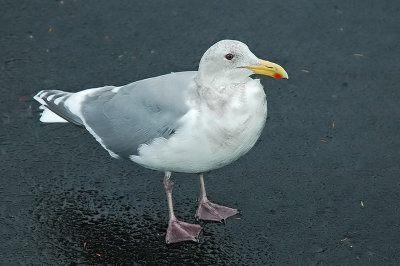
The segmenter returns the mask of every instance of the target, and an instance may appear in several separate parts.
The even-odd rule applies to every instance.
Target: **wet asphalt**
[[[299,1],[105,1],[64,0],[60,1],[22,1],[0,0],[0,265],[287,265],[400,265],[400,104],[399,45],[400,1]],[[161,173],[145,169],[130,162],[112,159],[87,132],[72,125],[40,124],[38,106],[31,98],[40,89],[78,90],[106,85],[123,85],[132,81],[178,71],[195,70],[204,51],[220,39],[235,39],[245,42],[258,57],[279,63],[289,72],[290,80],[276,80],[259,76],[266,89],[269,111],[266,128],[255,147],[245,156],[228,166],[205,175],[207,190],[211,201],[242,210],[241,219],[229,219],[226,224],[206,223],[199,243],[164,244],[168,215]],[[198,189],[196,175],[174,174],[174,195],[176,215],[187,222],[194,222]]]

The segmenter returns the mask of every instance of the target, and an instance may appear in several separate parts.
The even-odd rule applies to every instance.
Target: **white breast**
[[[179,130],[169,139],[160,138],[156,139],[148,145],[141,145],[138,156],[131,156],[132,160],[137,163],[148,168],[163,171],[169,171],[191,173],[196,173],[208,171],[222,167],[234,161],[246,153],[252,148],[259,137],[264,126],[267,114],[267,106],[265,94],[259,80],[251,80],[241,87],[236,88],[238,91],[231,100],[220,108],[216,109],[203,102],[197,103],[184,117],[182,123],[185,125]]]

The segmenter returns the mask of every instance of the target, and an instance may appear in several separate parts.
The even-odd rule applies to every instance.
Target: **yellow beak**
[[[288,79],[289,78],[287,72],[279,65],[275,63],[259,59],[258,60],[260,64],[261,65],[256,65],[244,66],[247,68],[253,71],[255,73],[253,74],[258,74],[270,76],[276,78],[284,78]]]

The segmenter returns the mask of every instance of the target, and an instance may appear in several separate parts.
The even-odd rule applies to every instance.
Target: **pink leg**
[[[227,218],[234,215],[239,213],[240,212],[236,209],[231,208],[212,203],[208,199],[206,195],[205,187],[204,183],[203,174],[199,174],[200,187],[200,191],[199,204],[196,214],[196,218],[203,220],[217,221],[222,222]]]
[[[173,184],[171,180],[170,181],[171,172],[166,172],[164,179],[164,185],[167,197],[168,206],[169,210],[169,222],[166,237],[166,242],[167,244],[190,240],[193,241],[198,242],[198,238],[200,233],[202,229],[201,226],[180,221],[175,217],[173,208],[172,197],[172,188]]]

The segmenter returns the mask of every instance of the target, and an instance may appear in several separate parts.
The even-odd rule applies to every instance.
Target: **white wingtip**
[[[44,110],[43,111],[39,120],[44,123],[68,123],[68,121],[67,121],[53,112],[47,108],[46,107],[46,103],[42,98],[43,90],[39,92],[38,92],[33,98],[41,104],[43,104],[38,108],[42,110]]]
[[[39,92],[34,96],[33,97],[34,99],[43,105],[46,105],[42,98],[41,97],[42,92],[43,94],[43,90]]]
[[[68,123],[68,121],[67,121],[50,110],[44,107],[44,110],[39,120],[44,123]]]

